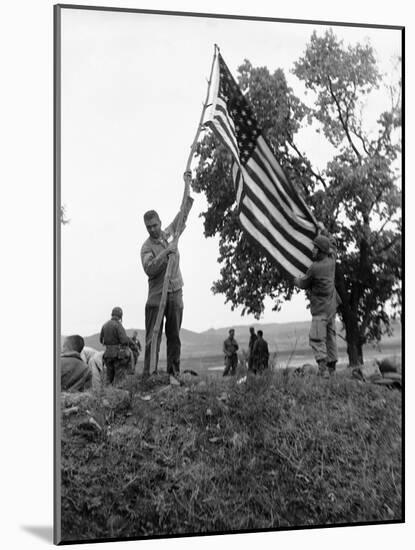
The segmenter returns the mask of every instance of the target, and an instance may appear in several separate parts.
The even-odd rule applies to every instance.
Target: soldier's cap
[[[325,254],[329,254],[330,250],[330,239],[322,235],[318,235],[314,240],[314,245]]]
[[[121,308],[119,307],[115,307],[112,309],[111,316],[114,317],[122,318],[123,314],[123,312]]]

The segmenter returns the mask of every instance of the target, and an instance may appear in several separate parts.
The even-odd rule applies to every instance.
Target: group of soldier
[[[170,225],[163,229],[159,214],[154,210],[147,211],[144,215],[144,223],[149,236],[141,247],[141,263],[148,280],[148,295],[145,307],[145,348],[143,376],[150,376],[151,352],[153,331],[159,311],[167,267],[170,258],[171,268],[170,275],[168,279],[167,296],[156,346],[156,370],[164,322],[167,348],[167,371],[170,376],[178,378],[180,371],[180,359],[181,349],[180,332],[183,315],[183,280],[180,269],[180,257],[177,245],[178,237],[182,231],[193,202],[190,194],[191,172],[184,172],[185,194],[181,211],[176,216]],[[305,276],[293,279],[294,284],[300,288],[308,290],[312,319],[309,340],[321,374],[327,376],[334,372],[337,360],[335,317],[338,304],[338,297],[335,287],[335,261],[336,251],[333,240],[320,228],[319,235],[314,239],[313,261]],[[134,367],[141,347],[139,343],[128,337],[122,323],[122,308],[114,307],[109,321],[103,325],[100,335],[100,342],[104,346],[103,361],[106,367],[106,382],[111,385],[115,379]],[[256,333],[251,326],[249,346],[248,369],[255,373],[262,371],[268,367],[269,351],[261,330]],[[79,358],[83,347],[80,336],[68,337],[64,347],[61,360],[62,388],[69,386],[63,381],[73,378],[73,371],[79,371],[80,364],[73,366],[74,360]],[[223,345],[225,360],[224,376],[235,374],[238,358],[238,345],[235,339],[235,332],[232,328]]]
[[[269,351],[267,342],[263,339],[263,330],[258,330],[256,334],[254,327],[250,327],[250,337],[248,347],[248,371],[257,374],[267,369],[269,365]],[[228,337],[223,344],[223,349],[225,364],[225,368],[223,372],[223,376],[234,375],[238,364],[238,351],[239,347],[235,337],[235,330],[230,328]]]

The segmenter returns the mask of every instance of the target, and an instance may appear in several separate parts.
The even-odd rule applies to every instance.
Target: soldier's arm
[[[99,339],[101,344],[104,344],[104,333],[103,328],[102,326],[100,334],[100,338]]]
[[[294,284],[300,288],[305,289],[307,289],[311,287],[312,280],[313,276],[313,266],[310,266],[310,267],[307,271],[305,276],[301,277],[294,277]]]
[[[183,216],[182,225],[180,233],[184,230],[188,215],[192,207],[194,200],[190,194],[190,187],[192,179],[191,171],[184,172],[185,190],[186,200],[185,200]],[[180,216],[180,210],[172,222],[168,225],[165,231],[169,236],[174,235],[178,228],[178,224]]]
[[[143,268],[146,274],[151,277],[157,275],[162,272],[166,268],[168,260],[168,255],[172,252],[172,248],[170,245],[156,256],[155,257],[151,249],[143,245],[141,252],[141,260]]]
[[[117,331],[120,343],[120,344],[125,345],[125,344],[128,345],[130,340],[123,326],[119,323],[117,325]]]
[[[185,227],[186,222],[188,217],[188,215],[192,207],[194,200],[192,197],[188,196],[186,200],[184,211],[182,228],[182,232]],[[180,215],[180,211],[175,217],[173,221],[169,224],[165,230],[165,232],[168,236],[172,236],[175,234],[178,224]]]

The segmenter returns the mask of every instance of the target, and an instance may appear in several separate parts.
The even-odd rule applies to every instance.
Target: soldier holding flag
[[[165,322],[165,330],[167,342],[167,372],[172,375],[178,375],[180,371],[180,356],[181,350],[180,331],[183,313],[183,299],[182,294],[183,280],[179,265],[180,257],[176,239],[171,240],[177,232],[180,217],[178,213],[172,222],[164,231],[158,214],[154,209],[144,213],[144,222],[149,235],[141,249],[141,260],[143,268],[148,277],[148,297],[145,309],[145,325],[146,333],[144,367],[143,374],[147,376],[150,372],[151,349],[153,330],[155,325],[162,296],[163,287],[169,256],[173,254],[173,264],[168,283],[167,299],[163,315]],[[188,192],[185,201],[182,221],[184,225],[193,203],[193,199]],[[185,171],[184,176],[186,189],[190,190],[190,184],[192,179],[191,171]],[[163,327],[161,325],[157,341],[157,361],[159,351]]]
[[[334,372],[337,359],[337,351],[335,317],[338,302],[335,286],[335,261],[332,247],[329,237],[320,234],[314,240],[314,247],[313,251],[314,261],[307,271],[304,277],[294,277],[294,284],[301,288],[310,290],[310,307],[312,318],[309,340],[321,373],[325,377]]]

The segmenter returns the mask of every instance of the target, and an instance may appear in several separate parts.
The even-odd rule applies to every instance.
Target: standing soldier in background
[[[255,343],[257,339],[257,335],[256,335],[254,327],[250,327],[249,329],[250,333],[249,345],[248,366],[248,370],[253,370],[253,348]]]
[[[132,367],[132,371],[134,372],[137,361],[141,351],[141,346],[140,342],[138,338],[138,332],[136,329],[129,341],[129,346],[131,350],[133,356]]]
[[[326,377],[334,372],[337,359],[337,351],[335,318],[337,306],[337,293],[335,287],[335,260],[332,245],[329,238],[323,235],[319,235],[315,238],[313,253],[314,261],[303,278],[294,277],[294,284],[301,288],[310,290],[310,307],[312,318],[309,340],[319,367],[320,374]]]
[[[260,372],[268,368],[269,358],[269,351],[267,342],[263,338],[263,330],[258,330],[257,334],[257,338],[254,344],[253,349],[253,369],[254,373]]]
[[[169,256],[174,254],[174,261],[169,283],[166,307],[164,312],[165,322],[165,329],[167,344],[167,371],[170,375],[177,376],[180,371],[180,358],[181,350],[180,331],[183,313],[183,302],[182,293],[183,281],[179,265],[180,257],[176,241],[171,239],[175,234],[181,213],[177,214],[173,221],[166,229],[162,231],[162,225],[158,214],[154,209],[144,213],[144,220],[149,236],[141,248],[141,259],[143,268],[148,277],[148,297],[145,308],[145,353],[143,375],[147,376],[150,372],[151,345],[153,330],[157,316],[162,294],[163,284]],[[182,230],[193,203],[193,199],[189,194],[186,199]],[[184,180],[189,190],[192,178],[190,171],[184,173]],[[157,345],[157,363],[163,327],[162,320]]]
[[[136,330],[134,330],[133,334],[131,339],[136,346],[139,352],[141,352],[142,349],[141,344],[138,338],[138,331]]]
[[[229,333],[229,337],[224,341],[223,346],[223,350],[225,357],[225,369],[222,376],[227,376],[230,370],[231,375],[235,374],[238,361],[238,357],[237,352],[239,346],[234,338],[235,330],[230,328]]]
[[[104,324],[101,330],[100,337],[100,341],[106,348],[103,357],[104,363],[106,367],[107,379],[107,384],[112,384],[122,379],[126,374],[132,359],[132,355],[129,346],[130,339],[127,335],[122,323],[123,310],[119,307],[113,307],[111,314],[111,319]]]

